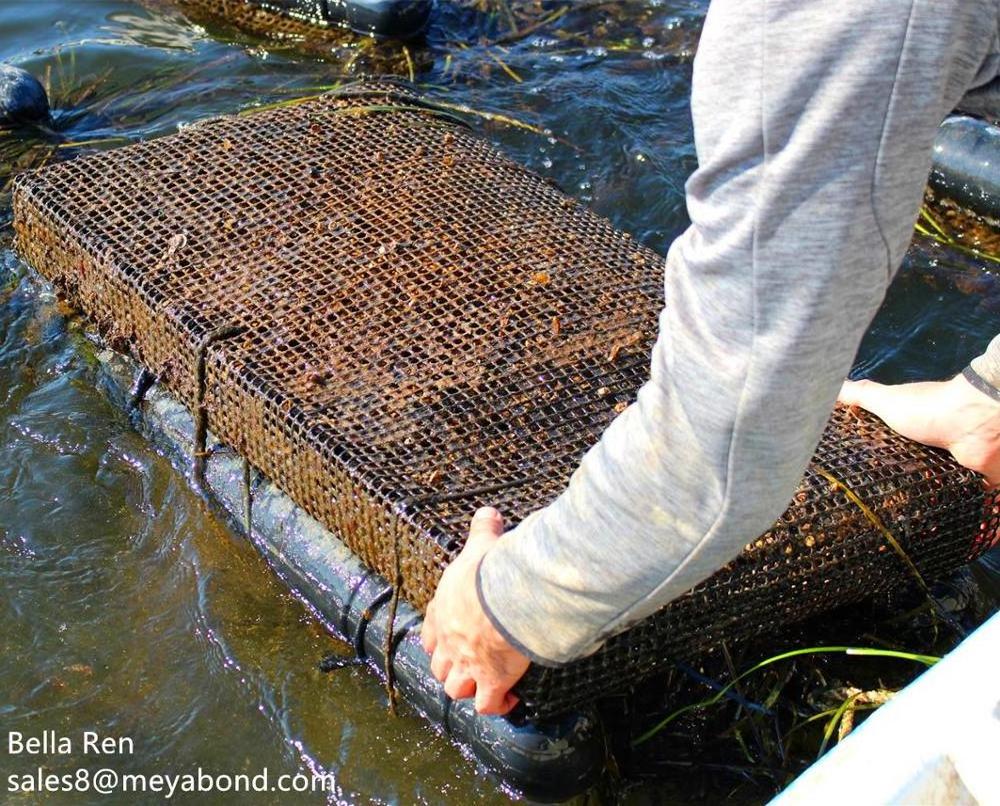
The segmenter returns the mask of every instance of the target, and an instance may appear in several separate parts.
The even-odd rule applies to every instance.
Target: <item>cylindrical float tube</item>
[[[976,118],[965,116],[948,117],[940,127],[934,146],[933,165],[929,180],[934,189],[980,215],[1000,218],[1000,127]]]
[[[452,701],[430,672],[429,659],[419,641],[420,614],[400,600],[393,624],[392,664],[396,685],[403,698],[475,755],[505,783],[537,802],[565,800],[589,789],[604,771],[607,747],[600,722],[594,713],[575,712],[540,723],[476,715],[471,700]],[[329,626],[353,643],[360,657],[380,673],[385,667],[391,585],[365,567],[346,546],[269,481],[251,485],[249,537],[282,580],[321,614]],[[193,460],[194,421],[187,409],[166,391],[141,381],[143,371],[132,360],[107,348],[99,351],[102,385],[114,403],[133,412],[135,425],[154,444],[166,452],[180,468],[189,468]],[[242,458],[210,436],[203,491],[221,507],[237,529],[247,533],[246,503],[248,499]],[[137,408],[136,389],[144,399]]]

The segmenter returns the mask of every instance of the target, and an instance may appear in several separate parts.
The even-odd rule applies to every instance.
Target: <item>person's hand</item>
[[[1000,404],[974,387],[960,374],[949,381],[885,385],[865,380],[845,383],[839,397],[840,402],[861,407],[877,415],[895,431],[918,442],[947,449],[958,463],[983,475],[991,486],[1000,486]]]
[[[431,657],[431,671],[452,699],[475,697],[475,708],[480,714],[499,715],[508,713],[519,701],[510,690],[528,668],[530,661],[506,641],[494,627],[482,609],[476,590],[476,573],[483,557],[503,534],[504,522],[499,512],[491,507],[477,510],[472,520],[468,541],[462,551],[446,569],[425,615],[421,636],[423,646]]]

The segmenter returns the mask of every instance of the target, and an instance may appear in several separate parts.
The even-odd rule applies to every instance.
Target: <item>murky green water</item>
[[[47,729],[77,737],[83,729],[134,738],[135,754],[108,758],[99,765],[134,772],[294,773],[302,769],[329,771],[338,784],[329,801],[420,803],[505,802],[507,795],[418,717],[389,717],[380,685],[366,670],[350,667],[325,675],[316,666],[325,653],[344,650],[280,584],[254,552],[226,529],[95,388],[97,375],[74,328],[10,253],[5,232],[0,250],[0,727],[36,735]],[[480,43],[503,28],[503,21],[452,8],[439,11],[428,48],[412,52],[418,80],[443,98],[551,131],[552,137],[478,117],[482,133],[662,253],[686,224],[682,187],[695,162],[687,106],[692,58],[706,1],[652,0],[625,4],[620,20],[601,9],[579,10],[503,50]],[[139,4],[114,0],[0,1],[0,56],[46,78],[57,107],[58,138],[30,140],[0,135],[0,188],[15,168],[165,134],[200,118],[309,93],[366,63],[353,39],[321,58],[212,27],[212,37],[161,3]],[[938,377],[957,370],[993,336],[1000,311],[1000,282],[969,259],[918,243],[863,348],[858,371],[885,379]],[[14,759],[0,751],[0,781],[43,764],[53,773],[78,768],[80,756]],[[324,802],[323,795],[236,797],[231,802]],[[671,800],[679,791],[650,784],[644,794]],[[87,802],[88,798],[51,795],[48,802]],[[0,190],[0,222],[8,216],[8,197]],[[400,51],[390,48],[385,60],[401,66]]]

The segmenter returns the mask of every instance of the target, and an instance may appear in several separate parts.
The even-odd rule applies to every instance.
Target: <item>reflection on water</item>
[[[107,15],[106,23],[100,27],[112,39],[104,40],[96,40],[104,44],[173,50],[193,51],[197,43],[207,37],[204,30],[197,26],[193,26],[179,13],[170,14],[170,8],[165,8],[154,16],[131,12],[115,12]]]
[[[380,684],[365,670],[349,666],[324,675],[317,667],[324,655],[347,652],[277,581],[256,554],[222,525],[163,458],[150,449],[95,387],[96,371],[78,327],[14,259],[4,241],[0,235],[0,536],[0,713],[10,730],[78,735],[84,729],[135,738],[136,755],[107,760],[119,771],[166,772],[294,772],[302,768],[332,772],[340,788],[329,800],[451,803],[505,801],[504,793],[416,716],[388,717]],[[470,119],[484,135],[662,253],[686,224],[682,183],[695,165],[689,117],[690,63],[706,1],[664,0],[576,8],[529,34],[523,17],[514,36],[506,16],[441,2],[426,48],[379,45],[348,35],[316,49],[188,22],[165,2],[0,2],[0,59],[16,62],[45,80],[56,108],[52,133],[0,133],[0,227],[9,213],[9,177],[19,169],[166,134],[199,119],[316,92],[376,67],[414,78],[442,100],[521,122],[521,127],[479,114]],[[887,379],[938,377],[956,370],[992,336],[997,316],[1000,281],[965,258],[921,242],[912,253],[860,355],[859,372]],[[72,770],[80,759],[56,757],[45,760],[52,773]],[[0,773],[29,770],[35,761],[2,759]],[[674,799],[678,789],[653,789],[651,797]],[[296,797],[296,802],[324,802],[320,795]],[[256,803],[289,801],[263,795]]]

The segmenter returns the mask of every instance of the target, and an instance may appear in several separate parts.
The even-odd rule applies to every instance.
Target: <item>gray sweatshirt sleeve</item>
[[[585,457],[562,496],[505,535],[479,566],[479,597],[496,628],[536,662],[553,666],[592,652],[604,639],[642,619],[711,574],[770,526],[786,505],[812,453],[863,335],[908,244],[929,170],[936,127],[973,82],[995,40],[1000,0],[861,0],[833,3],[812,0],[714,0],[709,11],[695,64],[692,106],[699,167],[686,186],[691,226],[669,250],[659,337],[651,358],[651,379]]]
[[[990,343],[984,353],[972,361],[963,374],[966,379],[974,386],[1000,402],[1000,335],[997,335]]]

